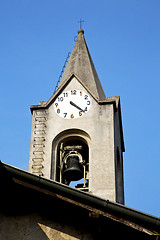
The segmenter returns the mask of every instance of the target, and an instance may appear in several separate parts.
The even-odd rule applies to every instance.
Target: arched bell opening
[[[82,132],[78,131],[71,131],[64,134],[58,139],[55,139],[53,146],[54,148],[53,150],[55,158],[55,162],[53,162],[52,172],[54,176],[53,179],[61,183],[75,187],[84,191],[88,191],[89,179],[89,153],[88,136]]]

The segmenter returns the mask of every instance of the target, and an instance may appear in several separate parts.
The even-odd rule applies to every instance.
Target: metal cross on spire
[[[80,23],[80,29],[82,29],[82,22],[84,22],[81,18],[80,21],[77,22]]]

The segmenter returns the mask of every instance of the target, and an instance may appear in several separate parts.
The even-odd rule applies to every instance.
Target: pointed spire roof
[[[83,83],[91,92],[95,97],[95,98],[99,100],[103,100],[105,99],[105,95],[99,79],[95,68],[90,54],[84,37],[84,32],[82,29],[78,31],[78,37],[76,41],[75,45],[73,49],[67,65],[60,82],[59,87],[66,81],[71,74],[74,74],[79,77]]]

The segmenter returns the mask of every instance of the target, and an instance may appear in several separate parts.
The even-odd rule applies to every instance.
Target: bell
[[[64,170],[63,175],[64,179],[71,181],[76,181],[80,180],[83,176],[83,173],[80,167],[79,161],[79,157],[75,155],[69,155],[66,162],[67,168]]]

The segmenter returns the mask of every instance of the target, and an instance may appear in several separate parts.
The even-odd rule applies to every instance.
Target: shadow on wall
[[[27,240],[56,240],[60,239],[64,240],[65,239],[76,240],[83,239],[84,236],[90,239],[93,239],[86,233],[84,233],[74,227],[73,226],[57,222],[52,219],[47,218],[40,216],[37,214],[30,214],[32,215],[20,216],[8,216],[0,215],[0,239],[4,240],[7,239],[18,240],[16,239]]]
[[[7,239],[18,240],[16,239],[27,240],[34,240],[32,239],[39,240],[49,240],[49,239],[44,231],[38,224],[39,221],[38,216],[33,215],[25,216],[10,216],[0,215],[0,220],[1,218],[0,225],[0,239],[4,240]]]

